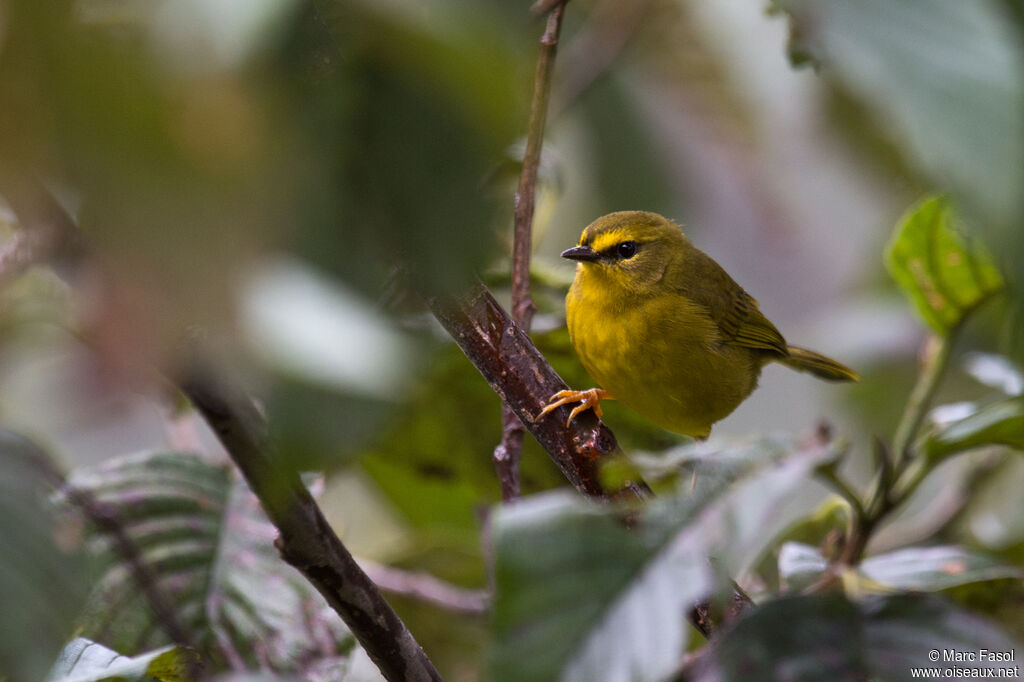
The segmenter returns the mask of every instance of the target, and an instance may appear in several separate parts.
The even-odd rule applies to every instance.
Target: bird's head
[[[674,263],[679,262],[685,255],[687,249],[692,247],[678,225],[658,214],[640,211],[623,211],[606,215],[589,224],[582,233],[578,245],[564,251],[561,256],[578,262],[580,272],[602,283],[637,293],[644,293],[661,281]]]

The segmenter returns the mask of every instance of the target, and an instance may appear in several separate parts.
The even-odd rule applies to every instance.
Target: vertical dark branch
[[[185,394],[205,418],[241,471],[280,534],[276,544],[283,558],[307,577],[342,618],[388,681],[438,681],[442,678],[407,628],[338,538],[296,472],[273,458],[269,447],[265,423],[250,400],[244,395],[229,389],[224,382],[215,380],[209,368],[194,365],[185,372],[180,384]]]
[[[535,192],[545,130],[551,87],[551,81],[564,10],[564,3],[558,3],[548,16],[545,32],[540,39],[540,50],[537,62],[526,144],[517,192],[515,196],[513,257],[512,264],[512,318],[525,332],[529,330],[535,308],[530,291],[530,268],[531,234],[535,203]]]
[[[526,144],[520,177],[515,199],[511,297],[513,321],[525,332],[529,332],[535,307],[530,290],[530,265],[532,221],[534,213],[537,176],[541,155],[551,87],[551,80],[564,9],[563,1],[556,4],[548,16],[545,31],[540,40],[540,50],[537,62]],[[495,448],[493,456],[501,487],[503,500],[507,501],[520,497],[520,484],[518,467],[523,443],[523,425],[507,405],[503,406],[503,426],[501,443]]]

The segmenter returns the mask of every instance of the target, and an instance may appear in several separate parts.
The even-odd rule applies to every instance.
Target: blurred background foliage
[[[183,341],[198,329],[262,402],[281,454],[303,468],[327,471],[321,502],[354,554],[473,587],[487,586],[490,556],[481,537],[489,507],[501,497],[489,457],[500,436],[500,402],[424,310],[419,294],[456,289],[477,272],[502,296],[507,286],[511,214],[541,23],[524,4],[497,0],[185,0],[0,0],[0,197],[0,233],[9,246],[19,238],[16,213],[45,187],[75,217],[103,274],[38,267],[0,289],[0,426],[31,438],[72,472],[132,453],[201,452],[216,459],[219,447],[205,427],[153,374],[176,364]],[[719,437],[811,432],[824,419],[851,444],[843,469],[859,487],[872,478],[871,437],[893,434],[914,379],[926,329],[885,271],[882,252],[901,216],[926,193],[948,192],[973,237],[985,241],[1014,293],[1024,249],[1024,12],[1017,2],[777,0],[770,7],[738,0],[573,0],[566,13],[541,172],[534,240],[535,342],[571,386],[590,385],[568,342],[561,299],[573,269],[556,257],[594,217],[613,210],[646,209],[673,217],[749,291],[788,338],[840,358],[863,373],[860,385],[839,389],[769,366],[755,395],[715,429]],[[875,536],[867,552],[882,555],[916,544],[960,547],[1001,567],[990,581],[941,587],[951,600],[992,616],[1017,637],[1024,635],[1017,568],[1024,565],[1024,528],[1018,502],[1024,464],[1004,447],[987,447],[943,463]],[[1021,295],[994,300],[962,329],[937,400],[936,425],[955,423],[991,403],[1010,399],[998,444],[1021,447],[1012,398],[1021,394]],[[50,575],[60,553],[92,545],[25,511],[44,504],[18,454],[28,445],[5,440],[0,483],[21,497],[2,496],[4,546],[31,546],[37,572],[0,561],[0,594],[57,595],[64,606],[82,601],[103,568]],[[846,522],[821,485],[790,486],[793,527],[734,565],[754,592],[800,582],[832,530]],[[477,680],[504,621],[448,614],[410,599],[396,600],[400,612],[447,679]],[[46,618],[36,629],[8,611],[0,621],[0,676],[38,680],[76,631],[70,606],[57,621],[42,600],[25,618]],[[627,451],[649,459],[682,441],[612,403],[605,416]],[[542,451],[528,437],[522,467],[526,493],[565,485]],[[166,639],[127,639],[88,629],[84,634],[126,656],[142,655]],[[172,505],[148,552],[173,542],[185,508]],[[244,662],[311,675],[301,652]],[[260,638],[281,610],[228,627],[233,636]],[[210,556],[197,550],[187,593],[200,600]],[[49,632],[37,658],[20,657],[30,632]],[[224,469],[216,469],[218,507],[230,488]],[[795,603],[778,606],[819,614],[829,604]],[[501,639],[497,660],[516,660],[519,651]],[[346,633],[333,633],[336,651],[351,653]],[[366,669],[352,653],[353,680]],[[107,604],[93,591],[91,610]]]

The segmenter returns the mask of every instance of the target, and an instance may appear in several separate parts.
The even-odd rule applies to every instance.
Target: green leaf
[[[6,431],[0,432],[0,581],[0,676],[15,680],[37,680],[42,678],[73,630],[73,618],[87,594],[86,567],[81,550],[80,526],[71,519],[59,518],[49,497],[50,489],[40,474],[38,463],[46,455],[26,439]]]
[[[956,546],[934,546],[905,548],[865,559],[854,571],[869,581],[866,585],[896,590],[919,591],[939,591],[962,585],[994,579],[1022,577],[1024,573],[1021,569],[1004,564],[991,557]],[[796,542],[788,542],[782,546],[779,556],[779,574],[790,590],[799,590],[814,582],[826,568],[827,562],[816,547]]]
[[[1003,288],[1003,280],[986,249],[965,233],[947,201],[942,197],[932,197],[916,205],[902,219],[887,249],[886,263],[890,273],[913,303],[925,322],[941,335],[945,335],[982,301]]]
[[[797,542],[787,542],[780,548],[778,560],[779,577],[783,582],[783,586],[790,590],[801,590],[816,581],[827,567],[827,561],[821,554],[817,547]]]
[[[986,445],[1003,445],[1024,451],[1024,397],[1016,397],[997,402],[982,408],[973,414],[947,425],[928,435],[924,443],[925,453],[930,457],[938,458]]]
[[[278,531],[267,521],[257,499],[231,469],[206,462],[198,456],[179,453],[149,453],[105,461],[97,467],[74,471],[69,483],[86,490],[116,514],[125,532],[139,548],[142,560],[155,575],[157,586],[170,602],[182,626],[199,637],[199,647],[212,659],[253,666],[262,661],[278,671],[293,671],[303,660],[323,656],[321,639],[340,652],[352,645],[349,633],[320,595],[297,571],[282,561],[272,543]],[[133,576],[132,571],[104,536],[96,534],[91,541],[105,563],[104,571],[91,596],[83,617],[83,635],[107,644],[120,651],[137,652],[166,642]],[[323,637],[310,637],[311,632],[322,633]]]
[[[167,646],[133,657],[127,657],[86,638],[78,637],[64,647],[46,682],[64,682],[139,681],[182,682],[187,679],[187,652],[177,647]]]
[[[673,670],[683,652],[691,629],[685,625],[685,612],[713,590],[711,556],[724,572],[737,571],[772,537],[771,527],[785,522],[779,512],[792,493],[829,454],[823,451],[793,452],[782,443],[763,439],[721,454],[720,462],[710,452],[693,478],[680,483],[678,494],[657,499],[629,522],[614,510],[562,493],[533,497],[499,511],[493,525],[496,548],[495,646],[492,661],[496,680],[658,679]]]
[[[1001,563],[993,558],[956,546],[936,546],[932,547],[912,547],[870,557],[862,562],[859,569],[862,574],[879,584],[900,590],[917,591],[938,591],[961,585],[993,579],[1020,577],[1024,576],[1024,571]]]
[[[933,650],[977,653],[981,649],[1010,652],[1017,646],[1013,640],[988,621],[931,596],[909,595],[873,597],[856,604],[839,593],[821,596],[796,596],[777,599],[755,609],[715,640],[689,679],[704,681],[747,682],[771,682],[782,679],[792,682],[831,680],[912,680],[911,667],[957,667],[955,663],[930,661],[929,655]],[[959,666],[979,669],[1004,667],[1005,663],[981,660]],[[949,679],[950,675],[939,674],[940,679]]]
[[[1024,186],[1024,166],[1018,162],[1024,155],[1024,70],[1019,37],[1003,3],[998,0],[857,0],[775,0],[775,5],[789,12],[795,51],[823,65],[823,74],[836,77],[874,112],[882,129],[944,190],[951,190],[988,225],[998,226],[1009,235],[1018,228],[1020,215],[1020,187]]]
[[[976,352],[972,352],[965,355],[963,365],[965,370],[980,383],[997,389],[1008,395],[1013,396],[1024,394],[1024,375],[1016,365],[1008,358],[1001,355]]]

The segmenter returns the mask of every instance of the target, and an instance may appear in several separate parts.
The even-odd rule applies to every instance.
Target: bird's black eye
[[[627,241],[619,244],[616,248],[616,253],[619,258],[624,259],[628,259],[632,257],[637,253],[638,247],[636,241]]]

